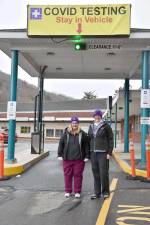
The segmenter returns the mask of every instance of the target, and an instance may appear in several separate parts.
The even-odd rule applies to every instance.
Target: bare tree
[[[84,92],[84,95],[82,99],[93,100],[91,99],[96,99],[97,97],[97,95],[93,93],[96,91],[90,91],[88,92]]]

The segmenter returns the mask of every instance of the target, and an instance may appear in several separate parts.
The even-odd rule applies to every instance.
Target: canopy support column
[[[15,140],[16,122],[16,103],[17,89],[17,85],[18,67],[18,50],[12,50],[11,66],[11,70],[10,87],[10,102],[8,102],[8,114],[10,118],[8,118],[9,120],[9,126],[8,139],[8,146],[7,159],[6,159],[8,163],[12,163],[16,161],[15,156],[14,158],[15,152]],[[11,117],[11,108],[13,111],[14,116]]]
[[[141,76],[142,82],[142,89],[149,89],[149,51],[143,51],[142,54],[142,72]],[[141,166],[145,166],[146,164],[146,153],[145,142],[146,136],[148,132],[148,125],[146,124],[142,124],[141,127]],[[141,117],[149,117],[149,108],[141,108]]]
[[[124,153],[128,153],[129,151],[129,79],[126,78],[125,80],[124,91]]]

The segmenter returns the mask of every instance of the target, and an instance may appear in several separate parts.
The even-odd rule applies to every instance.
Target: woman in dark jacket
[[[89,126],[88,137],[89,135],[90,145],[90,154],[92,169],[94,180],[94,193],[91,197],[91,199],[95,199],[101,197],[101,193],[102,194],[104,198],[110,197],[109,196],[109,161],[111,154],[112,156],[113,144],[113,133],[111,128],[108,124],[108,123],[102,120],[102,114],[101,110],[95,110],[93,117],[94,117],[94,122]]]
[[[74,177],[74,188],[75,198],[80,198],[80,196],[82,185],[84,166],[86,161],[88,161],[89,155],[89,148],[87,135],[79,126],[79,119],[75,116],[74,115],[71,119],[71,123],[69,127],[65,129],[65,131],[60,140],[58,150],[58,158],[59,160],[63,160],[63,166],[65,185],[65,197],[70,197],[72,192],[72,181]]]

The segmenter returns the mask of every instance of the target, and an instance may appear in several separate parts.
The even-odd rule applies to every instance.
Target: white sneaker
[[[80,193],[75,193],[75,198],[80,198],[81,194],[80,196]]]
[[[65,193],[65,197],[68,198],[70,197],[70,193]]]

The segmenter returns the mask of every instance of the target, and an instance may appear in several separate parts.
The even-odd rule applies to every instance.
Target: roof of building
[[[97,108],[104,110],[106,109],[106,100],[104,97],[103,99],[87,100],[81,99],[83,100],[69,100],[65,101],[49,102],[44,102],[43,109],[43,111],[92,111]],[[17,112],[33,112],[34,110],[34,103],[17,103]],[[7,104],[3,103],[1,103],[0,106],[0,112],[7,112]]]

